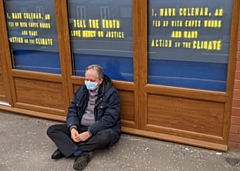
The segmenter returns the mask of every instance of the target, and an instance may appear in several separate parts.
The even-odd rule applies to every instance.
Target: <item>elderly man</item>
[[[57,150],[52,155],[51,159],[58,159],[65,157],[75,156],[75,160],[73,166],[74,170],[83,170],[87,165],[91,158],[93,151],[108,148],[118,142],[121,134],[120,108],[121,102],[119,93],[113,85],[111,80],[108,76],[104,75],[102,68],[98,65],[91,65],[86,68],[85,77],[85,85],[79,87],[75,93],[68,110],[66,121],[66,124],[58,124],[50,126],[47,131],[47,134],[57,146]]]

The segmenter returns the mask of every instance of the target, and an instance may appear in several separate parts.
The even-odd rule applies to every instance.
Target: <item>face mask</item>
[[[97,84],[99,83],[95,82],[85,81],[86,88],[89,90],[93,90],[97,89]]]

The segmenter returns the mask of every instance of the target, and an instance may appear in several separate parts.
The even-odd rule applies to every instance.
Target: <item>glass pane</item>
[[[207,90],[220,91],[226,91],[226,84],[228,65],[228,61],[232,15],[233,0],[178,0],[170,0],[166,1],[162,0],[149,0],[148,7],[148,75],[148,83],[153,84],[165,85]]]
[[[128,81],[133,81],[133,54],[132,31],[132,0],[126,0],[119,1],[111,0],[92,0],[84,1],[68,0],[69,22],[71,34],[71,41],[73,56],[73,74],[75,75],[84,76],[85,68],[90,64],[98,64],[102,66],[106,75],[110,76],[113,79]]]
[[[34,71],[43,72],[54,73],[61,74],[60,68],[60,64],[58,48],[58,41],[56,25],[55,13],[54,0],[4,0],[4,2],[7,20],[8,32],[9,40],[12,53],[12,64],[14,69],[18,69]]]

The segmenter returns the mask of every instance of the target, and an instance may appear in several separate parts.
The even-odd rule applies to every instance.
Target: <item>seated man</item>
[[[91,155],[94,150],[96,150],[108,148],[118,142],[121,134],[120,108],[121,102],[119,93],[113,85],[109,77],[103,74],[103,71],[101,67],[97,65],[91,65],[86,68],[85,77],[85,85],[79,87],[75,93],[68,110],[66,121],[66,124],[58,124],[50,126],[47,131],[47,134],[57,146],[57,150],[52,155],[52,159],[58,159],[65,157],[75,156],[75,160],[73,166],[74,169],[79,170],[83,170],[87,165],[90,160]]]

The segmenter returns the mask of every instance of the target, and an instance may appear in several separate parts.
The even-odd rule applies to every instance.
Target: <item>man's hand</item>
[[[87,140],[91,137],[90,133],[87,131],[85,131],[85,132],[78,134],[76,138],[78,142],[83,142]]]
[[[79,142],[78,138],[77,138],[80,134],[78,132],[75,128],[72,128],[71,131],[71,139],[75,142]]]

